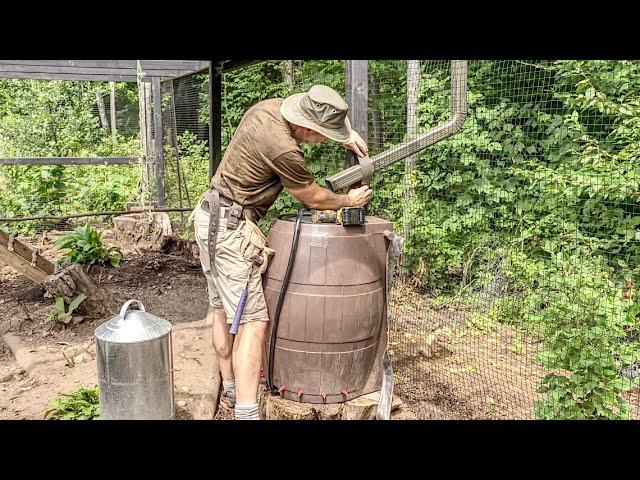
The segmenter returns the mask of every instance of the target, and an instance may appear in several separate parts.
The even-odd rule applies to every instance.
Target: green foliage
[[[55,312],[51,315],[50,320],[55,322],[59,322],[65,325],[69,323],[73,320],[73,313],[86,298],[86,296],[84,293],[80,293],[69,305],[68,310],[65,310],[65,303],[63,297],[59,296],[55,296]]]
[[[118,266],[122,258],[122,254],[120,248],[115,246],[108,248],[103,246],[101,238],[101,232],[93,229],[88,222],[83,226],[77,227],[74,231],[62,237],[54,243],[59,248],[68,250],[62,257],[63,263],[71,263],[88,264],[99,263],[106,264],[107,262],[112,266]]]
[[[415,270],[422,261],[426,267],[423,284],[435,290],[455,289],[461,271],[475,249],[490,239],[519,247],[529,253],[545,256],[575,242],[591,247],[609,259],[613,266],[623,270],[622,264],[637,267],[640,254],[639,218],[633,209],[640,189],[640,167],[636,160],[640,139],[638,104],[640,97],[640,73],[637,62],[588,62],[568,61],[527,63],[526,62],[470,62],[468,102],[469,114],[461,133],[422,152],[414,170],[407,172],[401,162],[382,172],[376,185],[373,205],[378,213],[394,220],[396,228],[403,228],[405,218],[411,226],[405,246],[405,268]],[[448,113],[449,85],[448,63],[424,61],[420,89],[419,119],[421,132],[442,122]],[[406,188],[416,193],[409,199],[402,198]],[[512,85],[515,77],[521,82],[517,88]]]
[[[555,253],[550,262],[539,259],[530,259],[525,254],[512,252],[506,263],[507,274],[512,278],[512,293],[519,298],[517,311],[510,312],[520,323],[537,326],[538,334],[546,340],[538,358],[549,372],[541,383],[539,391],[545,395],[535,403],[537,417],[547,419],[619,419],[628,417],[628,404],[621,394],[631,388],[631,380],[620,376],[620,371],[640,358],[640,342],[637,337],[639,325],[638,309],[615,283],[615,270],[601,257],[586,249],[579,248],[572,251]]]
[[[51,406],[44,414],[44,419],[61,420],[98,420],[100,415],[99,404],[99,391],[97,385],[93,389],[89,389],[79,386],[76,392],[60,395],[53,400]]]
[[[117,90],[120,95],[118,116],[120,132],[127,132],[126,137],[119,133],[114,140],[109,132],[102,130],[97,114],[93,112],[96,88],[108,92],[108,87],[98,82],[79,82],[0,79],[0,157],[44,157],[137,156],[139,147],[137,133],[131,125],[137,118],[137,93],[129,86],[117,83]],[[63,215],[77,212],[122,209],[125,203],[135,192],[138,181],[138,168],[130,165],[81,166],[41,165],[17,165],[0,167],[0,216],[20,216]],[[32,232],[46,224],[31,222],[17,225],[21,231]]]
[[[165,157],[165,187],[168,192],[178,193],[177,159],[179,158],[181,171],[185,179],[187,190],[190,194],[190,199],[193,205],[197,200],[199,195],[207,189],[209,184],[208,172],[209,168],[209,151],[207,142],[203,140],[199,140],[195,134],[189,131],[186,131],[177,137],[177,149],[169,145],[165,145],[164,149]],[[186,197],[185,191],[182,195]]]
[[[625,282],[640,278],[640,217],[638,207],[640,181],[640,63],[636,61],[491,61],[469,62],[467,119],[460,133],[421,152],[413,168],[401,161],[374,175],[374,194],[368,213],[393,221],[395,230],[406,235],[402,266],[418,289],[434,294],[433,303],[466,302],[474,311],[469,320],[469,333],[484,336],[502,321],[544,341],[540,360],[550,373],[541,386],[544,394],[536,406],[540,418],[623,418],[628,410],[623,395],[630,384],[618,373],[638,360],[638,301]],[[137,155],[138,142],[134,137],[120,136],[114,142],[91,111],[98,83],[0,80],[0,155]],[[139,169],[129,166],[115,167],[8,166],[0,168],[0,212],[9,215],[63,214],[86,209],[119,209],[138,188]],[[225,149],[246,110],[259,101],[307,90],[313,83],[324,83],[344,94],[344,61],[295,61],[292,86],[288,84],[285,61],[268,61],[224,75],[222,142]],[[405,61],[369,61],[369,145],[372,156],[407,138],[407,66]],[[166,192],[177,192],[177,157],[181,163],[192,205],[208,184],[208,146],[188,130],[177,138],[177,147],[165,146]],[[418,125],[420,134],[446,120],[450,106],[450,62],[423,61],[419,86]],[[335,142],[303,146],[308,165],[321,186],[325,177],[344,167],[345,149]],[[297,211],[300,203],[287,193],[281,194],[260,225],[265,231],[276,216]],[[136,91],[118,83],[118,92],[129,101],[130,118],[135,118]],[[519,355],[524,347],[516,336],[508,349]],[[199,120],[208,121],[208,108],[203,104]]]
[[[628,406],[619,393],[630,389],[629,381],[619,376],[620,368],[633,362],[636,358],[632,346],[621,342],[629,328],[634,326],[626,314],[626,303],[620,298],[621,293],[608,279],[606,272],[607,268],[583,256],[563,258],[558,254],[556,263],[551,267],[549,276],[544,279],[550,283],[538,289],[532,300],[540,305],[544,301],[546,306],[532,313],[540,316],[540,320],[549,326],[549,334],[542,356],[545,366],[556,371],[548,375],[542,383],[540,391],[547,393],[545,400],[537,405],[538,415],[542,418],[613,418],[627,418]],[[560,374],[557,370],[566,371],[569,375]]]

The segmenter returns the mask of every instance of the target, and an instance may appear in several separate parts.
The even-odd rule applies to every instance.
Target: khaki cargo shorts
[[[236,229],[227,229],[227,221],[224,217],[227,207],[220,207],[220,217],[216,243],[216,266],[218,273],[217,278],[211,275],[208,243],[209,213],[203,210],[199,202],[190,217],[194,227],[195,238],[200,250],[200,260],[208,286],[209,304],[215,308],[224,309],[228,324],[232,323],[242,292],[249,281],[249,289],[240,324],[253,321],[269,321],[262,285],[262,276],[274,251],[267,247],[267,240],[255,223],[249,220],[241,220]],[[262,256],[263,264],[259,266],[250,260],[251,255]]]

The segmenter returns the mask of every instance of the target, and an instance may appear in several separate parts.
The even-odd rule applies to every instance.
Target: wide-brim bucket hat
[[[352,129],[347,115],[348,105],[336,91],[326,85],[313,85],[309,91],[292,95],[286,98],[279,109],[285,119],[291,123],[311,129],[337,142],[344,142],[349,139]]]

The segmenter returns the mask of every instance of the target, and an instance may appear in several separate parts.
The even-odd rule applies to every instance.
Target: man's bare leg
[[[239,326],[238,333],[233,345],[233,369],[235,373],[237,397],[235,415],[237,419],[259,419],[258,408],[258,391],[264,344],[268,321],[252,321]]]
[[[230,407],[235,402],[236,394],[234,379],[234,373],[232,363],[232,351],[234,339],[232,334],[229,333],[229,325],[226,320],[226,315],[224,309],[215,308],[211,314],[213,315],[213,330],[212,335],[214,348],[217,354],[223,383],[223,387],[225,395],[230,401]]]

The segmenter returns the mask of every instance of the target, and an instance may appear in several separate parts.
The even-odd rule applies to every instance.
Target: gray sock
[[[231,379],[233,380],[223,380],[223,387],[225,394],[225,396],[229,398],[230,400],[235,401],[236,399],[236,390],[235,379]]]
[[[257,403],[253,404],[236,404],[234,408],[234,414],[235,420],[260,420],[259,409]]]

